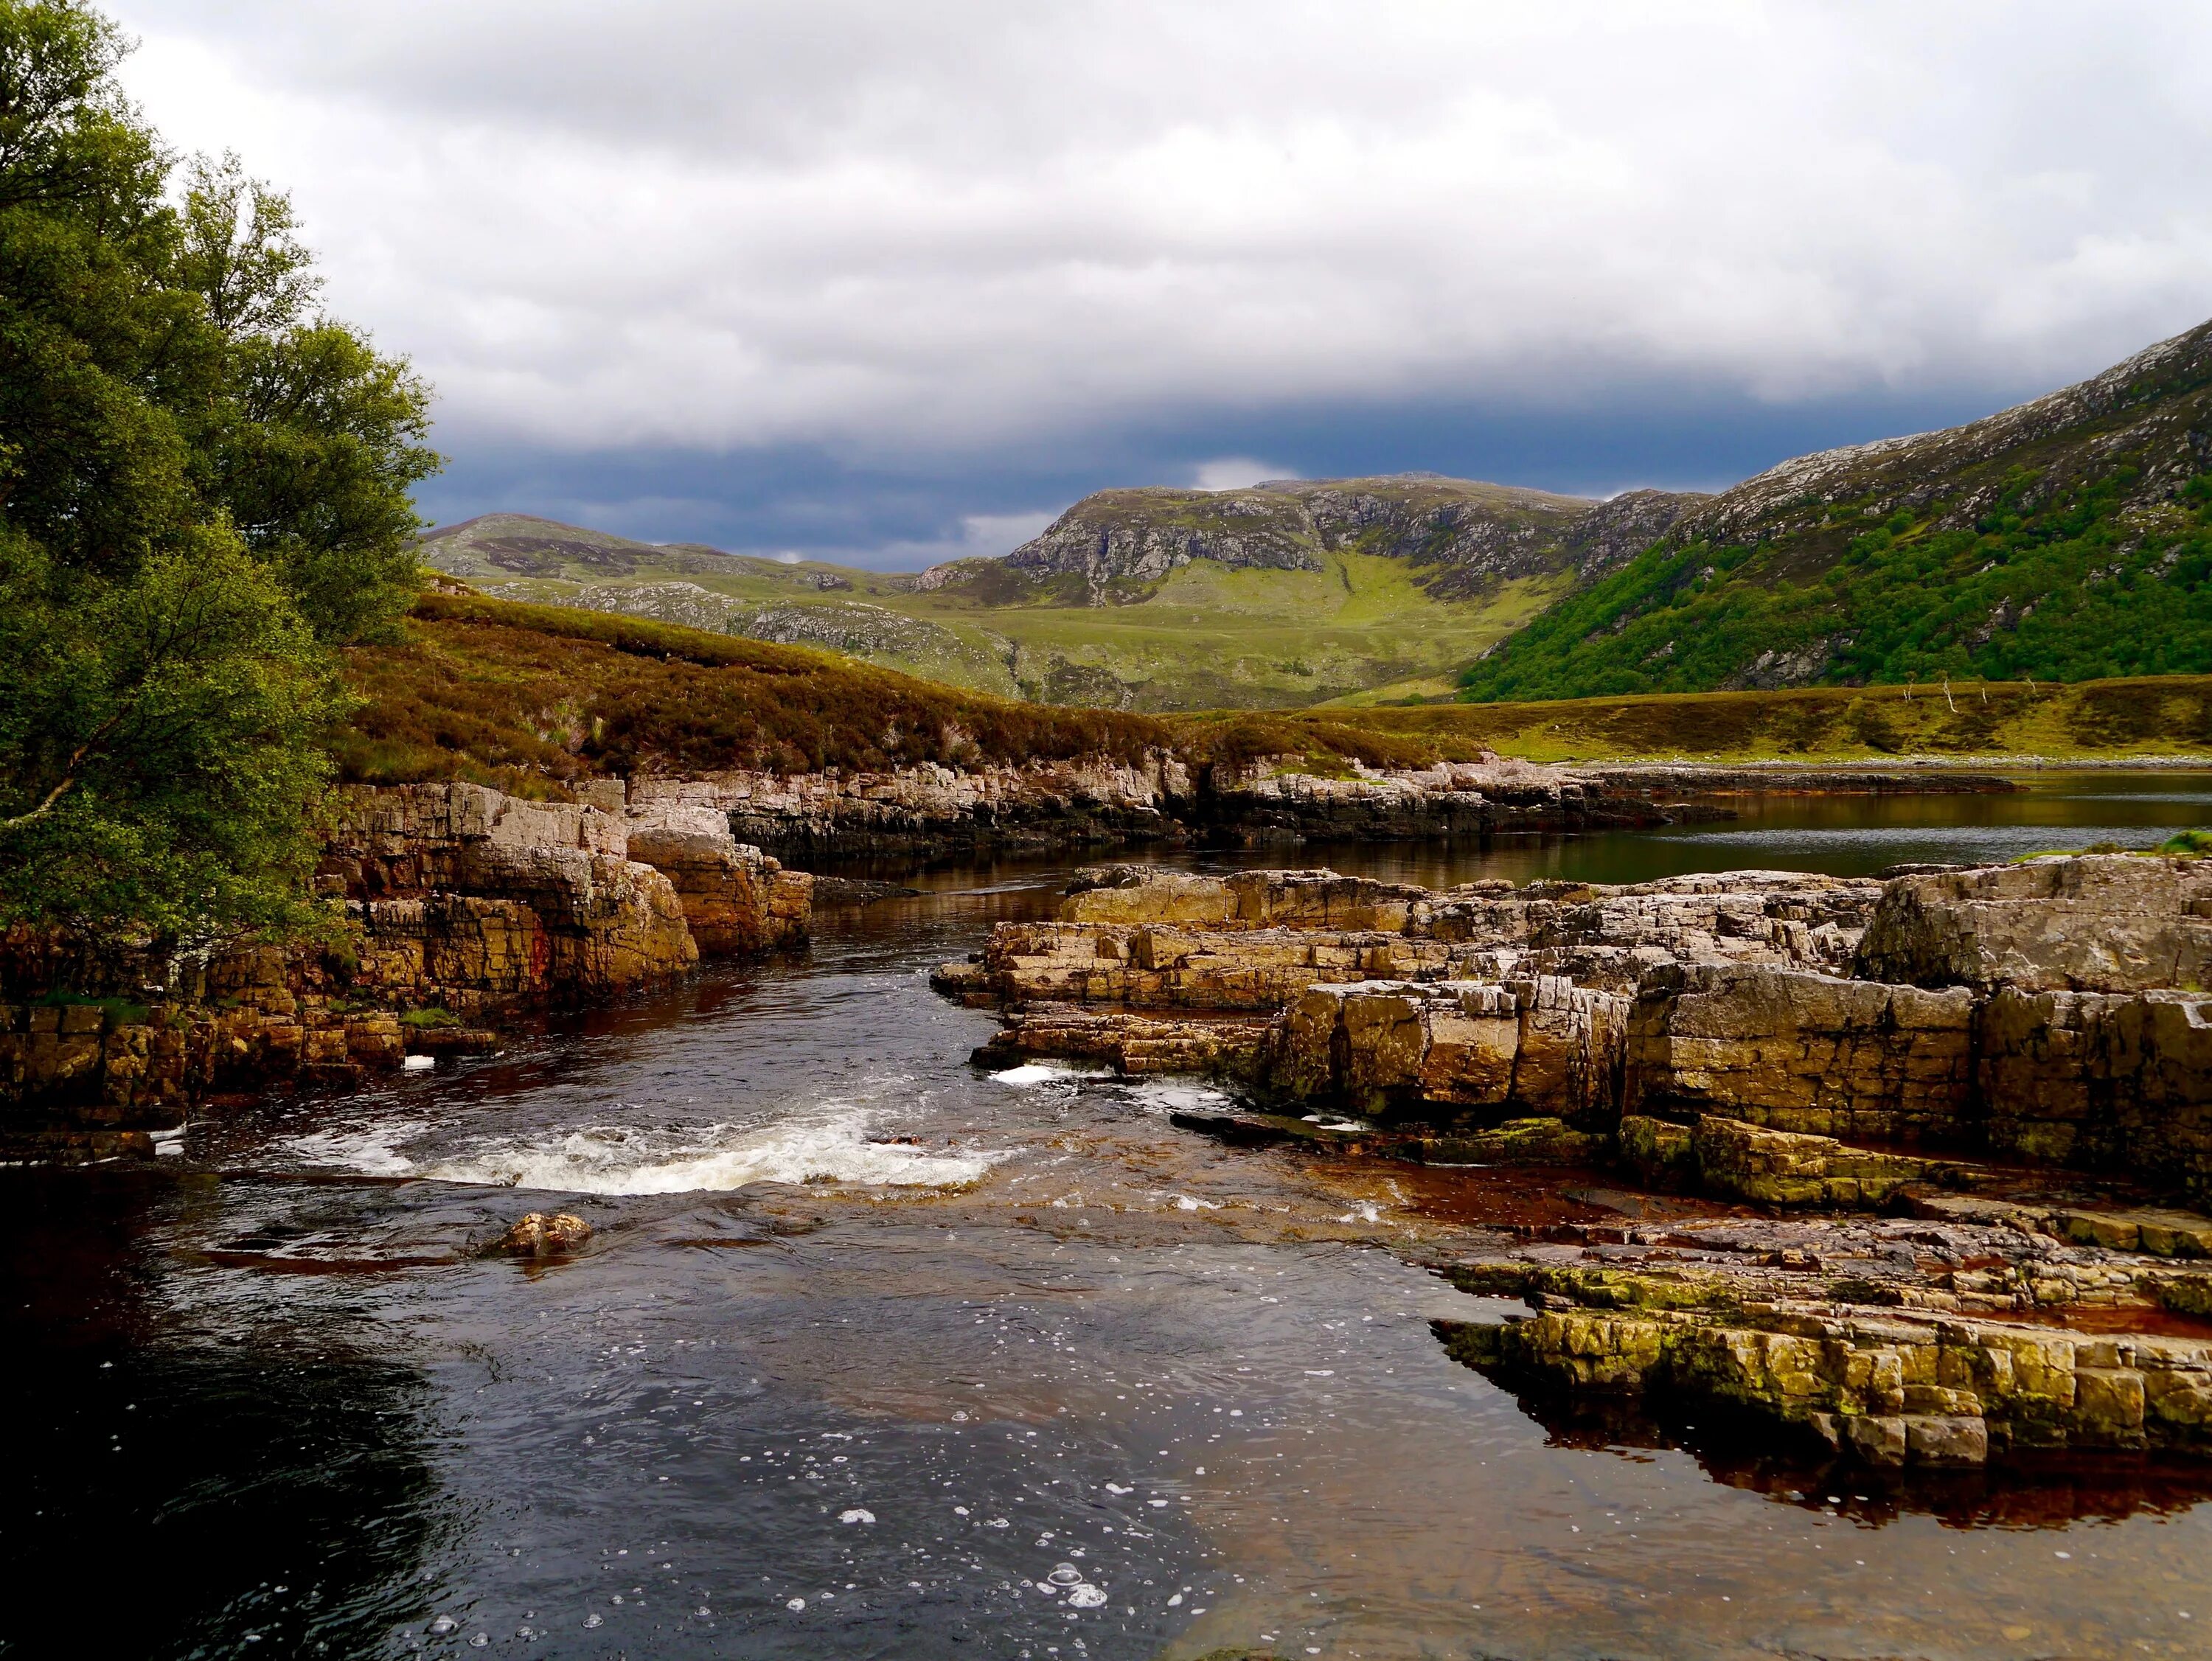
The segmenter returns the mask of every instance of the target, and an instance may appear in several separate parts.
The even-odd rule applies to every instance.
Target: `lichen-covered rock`
[[[2016,864],[1897,878],[1889,884],[1859,946],[1856,973],[1869,979],[1939,986],[2116,992],[2212,986],[2212,861],[2113,855],[2053,858]]]
[[[1413,906],[1430,898],[1428,889],[1343,876],[1325,869],[1252,870],[1224,876],[1202,876],[1153,866],[1122,864],[1091,868],[1079,873],[1060,911],[1062,922],[1079,923],[1189,924],[1214,929],[1297,929],[1404,932]]]
[[[1628,1017],[1622,1107],[1627,1112],[1680,1118],[1708,1112],[1775,1129],[1895,1143],[1959,1135],[1972,1085],[1971,995],[1963,990],[1933,991],[1772,968],[1693,967],[1658,971],[1646,982]]]
[[[2163,1448],[2212,1453],[2212,1340],[2135,1336],[2112,1338],[1980,1319],[1860,1310],[1810,1300],[1684,1306],[1653,1298],[1626,1307],[1550,1309],[1528,1319],[1494,1325],[1439,1322],[1437,1328],[1452,1355],[1482,1371],[1583,1394],[1648,1392],[1764,1416],[1871,1464],[1974,1464],[2034,1448]]]
[[[1577,1130],[1554,1116],[1512,1118],[1486,1129],[1463,1131],[1446,1136],[1412,1137],[1392,1149],[1404,1156],[1428,1165],[1540,1165],[1588,1166],[1600,1163],[1612,1152],[1612,1140],[1603,1135]]]
[[[1690,1161],[1698,1188],[1710,1194],[1781,1206],[1871,1207],[1887,1203],[1906,1185],[1942,1178],[1948,1173],[1931,1161],[1906,1155],[1849,1148],[1832,1137],[1778,1131],[1709,1115],[1701,1118],[1690,1134]]]
[[[1271,1012],[1283,1007],[1316,981],[1445,974],[1453,965],[1447,947],[1388,932],[1285,929],[1201,929],[1185,925],[1024,923],[1000,924],[986,943],[975,973],[957,966],[939,973],[939,988],[972,1001],[1014,1006],[1049,1001],[1120,1004],[1136,1009]]]

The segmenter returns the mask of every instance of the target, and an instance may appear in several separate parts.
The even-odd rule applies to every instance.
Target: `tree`
[[[182,168],[120,93],[114,74],[127,46],[109,21],[76,0],[0,0],[0,919],[196,943],[297,924],[328,763],[316,739],[343,707],[331,647],[390,633],[416,591],[410,488],[441,464],[425,443],[428,390],[406,364],[316,309],[319,288],[288,199],[246,176],[234,156]]]

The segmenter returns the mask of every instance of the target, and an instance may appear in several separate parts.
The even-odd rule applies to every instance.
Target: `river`
[[[975,949],[995,921],[1048,915],[1073,860],[900,873],[921,894],[823,918],[806,958],[713,970],[671,991],[562,1021],[503,1052],[349,1096],[276,1100],[208,1115],[154,1168],[0,1172],[12,1248],[0,1264],[10,1477],[0,1492],[0,1655],[1193,1658],[1221,1649],[1297,1658],[2025,1657],[2212,1654],[2212,1475],[2124,1462],[1904,1487],[1828,1478],[1730,1452],[1726,1430],[1546,1422],[1443,1353],[1427,1322],[1489,1309],[1403,1260],[1468,1224],[1606,1214],[1607,1193],[1226,1148],[1167,1121],[1206,1087],[968,1066],[993,1020],[932,997],[927,968]],[[2212,775],[2041,774],[2019,796],[1764,799],[1717,826],[1482,846],[1152,855],[1193,865],[1309,864],[1437,884],[1485,875],[1618,881],[1730,866],[1869,871],[1896,861],[1996,858],[2105,840],[2140,846],[2212,818]],[[524,1209],[580,1213],[597,1232],[574,1261],[538,1266],[474,1253]]]

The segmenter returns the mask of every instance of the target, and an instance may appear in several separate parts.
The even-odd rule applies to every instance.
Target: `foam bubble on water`
[[[1110,1074],[1100,1070],[1082,1069],[1058,1064],[1030,1063],[993,1073],[989,1076],[997,1082],[1017,1088],[1030,1088],[1048,1083],[1109,1077]]]

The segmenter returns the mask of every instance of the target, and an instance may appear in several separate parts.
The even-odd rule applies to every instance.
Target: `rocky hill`
[[[1817,453],[1790,461],[1680,513],[1652,548],[1555,606],[1470,670],[1464,685],[1476,697],[1533,697],[1980,676],[2064,679],[2203,670],[2212,662],[2212,323],[2159,344],[2089,380],[1960,427]]]
[[[618,613],[778,643],[816,646],[959,687],[1037,701],[1139,710],[1303,706],[1349,695],[1449,697],[1455,671],[1571,585],[1582,567],[1608,567],[1662,530],[1685,500],[1650,493],[1607,504],[1426,477],[1220,493],[1128,490],[1085,499],[1055,529],[1010,559],[968,560],[922,573],[885,573],[815,562],[783,563],[691,545],[655,546],[521,514],[490,514],[430,533],[419,545],[425,563],[500,597]],[[1070,525],[1085,525],[1116,553],[1085,564]]]
[[[736,556],[696,546],[656,547],[519,515],[491,515],[431,534],[422,545],[428,563],[506,597],[628,613],[763,640],[815,645],[957,685],[1041,702],[1160,711],[1468,697],[1494,700],[1971,678],[2069,681],[2212,670],[2212,324],[2152,348],[2092,379],[1960,427],[1820,452],[1787,462],[1716,496],[1638,490],[1601,501],[1425,474],[1267,483],[1234,491],[1122,488],[1088,495],[1012,554],[899,574]]]
[[[1243,490],[1121,489],[1097,492],[1074,505],[1041,535],[1000,561],[963,561],[933,568],[921,579],[925,589],[981,588],[1004,595],[1007,569],[1094,605],[1139,599],[1177,568],[1202,559],[1231,570],[1323,571],[1331,554],[1356,553],[1404,561],[1418,568],[1420,585],[1440,598],[1465,598],[1507,579],[1571,574],[1584,581],[1646,547],[1704,497],[1642,490],[1606,502],[1421,473],[1361,479],[1270,482]]]

